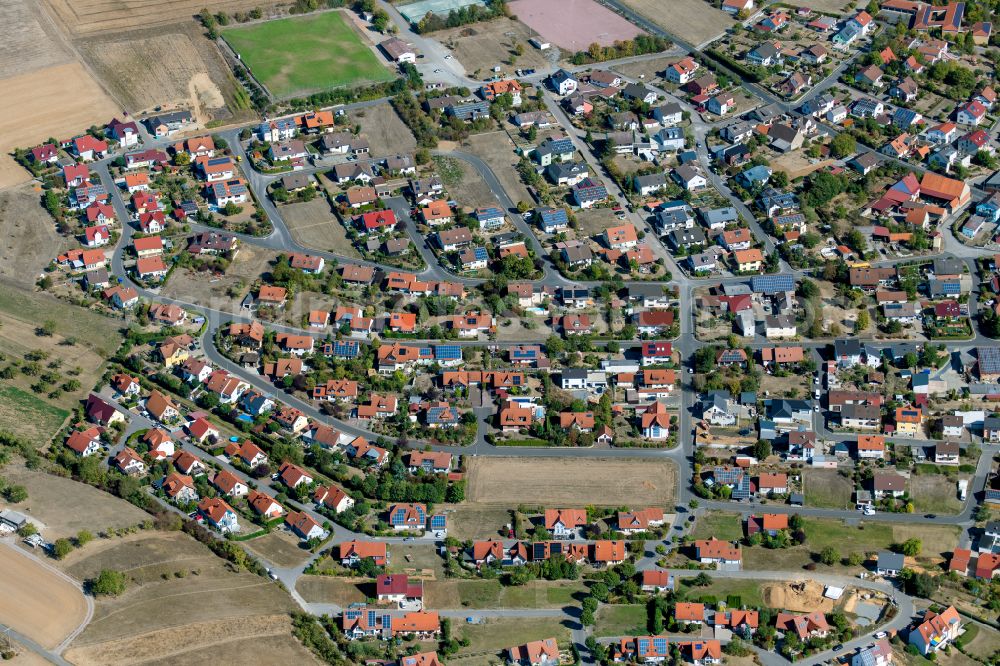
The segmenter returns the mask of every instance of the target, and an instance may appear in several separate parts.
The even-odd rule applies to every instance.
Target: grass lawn
[[[698,516],[692,535],[693,539],[708,539],[712,537],[722,540],[730,541],[742,538],[743,532],[740,515],[722,512]]]
[[[596,621],[594,635],[598,637],[604,636],[641,635],[648,633],[646,628],[647,618],[647,611],[646,606],[641,604],[625,605],[601,605],[596,614]]]
[[[691,587],[684,585],[680,588],[685,591],[685,598],[694,601],[706,597],[713,597],[718,601],[725,601],[728,596],[739,596],[743,606],[761,607],[765,605],[762,596],[759,582],[754,580],[734,579],[716,579],[711,585],[703,587]],[[688,579],[681,579],[682,584]]]
[[[472,609],[495,608],[558,608],[575,603],[574,594],[581,593],[584,589],[582,583],[535,581],[522,586],[504,587],[496,580],[440,580],[425,583],[426,602],[428,607],[453,609],[463,607]]]
[[[224,30],[224,38],[241,57],[256,77],[276,96],[285,97],[357,83],[391,80],[393,76],[339,12],[328,12],[311,16],[282,19]]]
[[[835,519],[814,518],[803,521],[806,541],[803,545],[785,549],[767,549],[762,547],[744,548],[744,569],[799,569],[812,561],[812,553],[818,553],[828,546],[834,548],[843,559],[853,552],[865,553],[887,549],[894,543],[901,543],[910,538],[919,538],[923,543],[923,550],[918,559],[927,563],[940,560],[940,554],[949,552],[957,546],[959,528],[951,526],[903,525],[892,526],[887,524],[871,522],[855,527]]]
[[[853,489],[851,481],[834,470],[818,469],[808,469],[803,472],[805,497],[807,505],[817,507],[843,509],[851,504]]]
[[[39,446],[46,444],[63,424],[71,412],[47,403],[35,395],[15,386],[0,385],[0,429],[6,430]]]
[[[456,655],[449,659],[449,663],[460,661],[463,656],[489,651],[497,651],[527,642],[553,637],[560,641],[569,639],[569,630],[559,618],[497,618],[487,620],[480,624],[469,625],[453,622],[453,635],[459,638],[467,638],[470,642],[469,646],[460,650]],[[483,656],[479,654],[476,659],[467,663],[483,664]]]

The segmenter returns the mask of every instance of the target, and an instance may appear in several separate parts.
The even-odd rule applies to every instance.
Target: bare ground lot
[[[458,202],[460,206],[475,208],[475,207],[498,206],[499,202],[486,182],[474,167],[462,160],[455,160],[457,167],[462,172],[457,184],[447,186],[448,193]]]
[[[269,580],[244,571],[235,572],[230,565],[214,555],[203,545],[183,533],[145,531],[125,538],[95,541],[66,559],[67,572],[81,579],[89,579],[105,567],[125,572],[129,579],[126,592],[118,598],[98,598],[93,621],[73,644],[66,657],[75,663],[118,663],[123,649],[128,649],[134,660],[160,658],[175,650],[184,651],[207,647],[218,641],[220,627],[234,627],[245,622],[248,630],[235,633],[245,636],[274,632],[273,616],[287,613],[295,606],[286,593]],[[255,628],[261,622],[268,628]]]
[[[848,506],[851,502],[853,491],[851,480],[842,476],[836,470],[816,469],[808,469],[803,471],[803,483],[806,502],[808,506],[842,509]]]
[[[506,533],[503,529],[511,520],[510,510],[498,507],[468,506],[464,504],[443,506],[439,507],[448,514],[448,533],[459,540],[495,538],[501,536],[506,537]]]
[[[41,532],[49,542],[62,537],[70,537],[85,529],[95,535],[111,527],[122,528],[136,525],[149,518],[148,514],[129,503],[80,482],[34,470],[30,470],[20,464],[11,464],[4,468],[3,475],[9,483],[22,485],[28,490],[28,500],[11,507],[44,525]],[[0,507],[9,506],[7,502],[0,500]],[[84,506],[87,510],[78,510]]]
[[[639,61],[613,65],[610,69],[630,78],[638,78],[643,74],[648,82],[655,78],[665,70],[667,66],[679,60],[679,56],[664,56],[656,58],[640,60]],[[601,65],[595,65],[596,68]]]
[[[502,18],[492,21],[434,32],[434,38],[452,50],[453,54],[469,73],[479,70],[484,72],[496,66],[507,66],[516,44],[521,44],[524,52],[515,59],[516,67],[542,69],[550,64],[544,53],[527,43],[533,32],[520,21]]]
[[[473,458],[469,466],[467,495],[471,504],[513,506],[521,504],[555,507],[596,505],[609,506],[669,506],[674,502],[677,479],[676,469],[672,462],[610,459],[530,458],[491,458]]]
[[[501,586],[497,580],[445,580],[425,583],[425,602],[428,608],[448,609],[469,608],[504,608],[508,609],[523,608],[560,608],[573,603],[574,595],[582,595],[586,589],[578,582],[558,581],[534,581],[522,586]]]
[[[939,512],[945,514],[958,513],[962,508],[963,504],[957,497],[957,479],[950,479],[944,475],[936,474],[934,475],[921,475],[911,477],[911,485],[912,501],[917,512]],[[960,478],[968,478],[967,474]]]
[[[789,374],[785,376],[776,376],[763,373],[760,382],[760,390],[770,392],[771,395],[778,396],[798,398],[809,392],[810,383],[810,379],[808,375],[800,374]]]
[[[279,567],[292,567],[302,563],[309,557],[309,552],[298,547],[299,540],[281,529],[264,536],[245,542],[248,550],[258,554]]]
[[[352,112],[348,115],[351,125],[360,125],[361,129],[360,133],[368,138],[372,157],[377,158],[399,154],[412,154],[416,147],[416,141],[409,129],[390,105],[386,103]]]
[[[177,270],[172,273],[167,283],[162,290],[163,295],[191,304],[207,306],[226,312],[238,312],[240,300],[244,297],[252,283],[270,268],[269,264],[278,256],[271,251],[244,244],[224,275],[218,278],[210,278],[203,273]],[[227,294],[228,289],[243,285],[235,299]]]
[[[609,227],[618,224],[612,212],[608,209],[582,209],[574,211],[579,227],[577,234],[578,238],[584,236],[591,237],[600,234]]]
[[[212,119],[229,118],[231,114],[226,110],[227,102],[232,102],[237,86],[216,46],[202,36],[200,27],[191,22],[175,26],[170,30],[142,30],[102,37],[79,40],[78,49],[99,78],[126,107],[136,114],[151,111],[159,105],[165,108],[180,107],[194,109],[201,125]]]
[[[467,146],[469,151],[484,160],[493,172],[508,195],[515,203],[522,201],[533,202],[527,189],[518,176],[516,169],[518,159],[514,152],[514,147],[506,132],[499,131],[471,136],[463,147]]]
[[[296,584],[296,589],[308,603],[334,603],[345,607],[354,603],[364,603],[368,597],[374,594],[374,586],[370,579],[347,579],[339,577],[306,575],[301,577]]]
[[[551,43],[573,52],[587,49],[594,42],[604,46],[610,46],[616,41],[631,39],[643,33],[638,27],[593,0],[516,0],[508,4],[512,14]]]
[[[74,242],[59,235],[56,231],[54,222],[40,204],[42,193],[34,184],[26,184],[0,191],[0,233],[4,239],[0,244],[0,276],[29,287],[33,286],[45,267],[57,254],[76,246]]]
[[[14,547],[0,543],[0,568],[3,572],[0,582],[0,622],[13,628],[46,648],[54,648],[80,625],[86,615],[87,606],[82,592],[69,582]]]
[[[660,0],[625,0],[626,5],[671,33],[697,46],[720,35],[734,24],[734,20],[727,14],[715,8],[704,0],[671,0],[667,2]]]
[[[835,160],[813,160],[800,151],[794,151],[782,155],[771,162],[772,168],[776,171],[785,171],[790,180],[808,175],[814,171],[821,169],[834,164]]]
[[[278,210],[296,241],[306,247],[327,251],[345,256],[361,257],[347,237],[345,228],[334,215],[325,197],[319,195],[309,202],[284,205]]]

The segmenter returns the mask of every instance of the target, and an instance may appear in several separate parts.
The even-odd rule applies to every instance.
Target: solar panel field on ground
[[[225,39],[257,78],[277,97],[284,98],[358,83],[391,80],[393,76],[340,12],[327,12],[305,17],[295,17],[228,29],[222,34]]]

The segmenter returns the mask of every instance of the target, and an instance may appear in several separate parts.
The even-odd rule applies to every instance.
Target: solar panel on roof
[[[462,358],[462,354],[461,347],[454,345],[442,345],[437,347],[436,348],[436,358],[440,359],[459,360]]]
[[[754,276],[751,280],[751,284],[753,291],[760,293],[775,293],[794,290],[794,278],[790,275],[764,275],[760,276]]]
[[[992,374],[996,374],[1000,373],[1000,347],[978,347],[977,354],[980,373]]]
[[[474,255],[476,260],[488,260],[488,254],[485,248],[479,247],[474,248]]]
[[[377,617],[377,612],[374,610],[368,610],[368,622],[369,626],[373,627],[376,625]]]
[[[561,543],[552,543],[550,547],[550,553],[553,555],[561,554],[563,552],[563,548]]]
[[[533,559],[540,559],[544,558],[546,550],[546,544],[542,543],[534,543],[533,546]]]
[[[382,623],[383,629],[391,630],[392,626],[392,617],[385,613],[382,617]]]
[[[653,641],[654,650],[658,653],[661,654],[665,653],[667,649],[667,639],[663,638],[654,638]]]

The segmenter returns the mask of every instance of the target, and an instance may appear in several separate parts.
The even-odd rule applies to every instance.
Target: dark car
[[[924,517],[928,519],[935,519],[937,518],[936,514],[930,513],[929,514],[925,514],[925,516]]]
[[[844,645],[843,644],[839,644],[833,647],[833,651],[837,652],[838,651],[842,650],[844,647]]]

